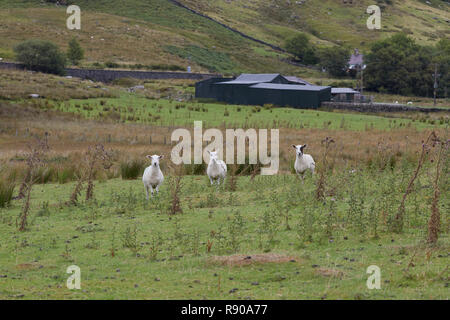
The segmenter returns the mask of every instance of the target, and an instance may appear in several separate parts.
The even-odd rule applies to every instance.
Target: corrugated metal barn
[[[356,97],[360,95],[360,92],[357,91],[350,88],[332,88],[331,95],[332,93],[332,99],[333,101],[344,102],[354,102]]]
[[[301,108],[319,108],[321,101],[330,101],[331,97],[331,87],[325,86],[315,86],[301,79],[294,77],[285,77],[279,74],[243,74],[235,79],[213,78],[196,83],[196,98],[211,98],[231,104],[254,105],[258,105],[271,104],[279,106],[287,106]]]

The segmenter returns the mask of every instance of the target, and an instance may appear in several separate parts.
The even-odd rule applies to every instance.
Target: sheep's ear
[[[147,155],[146,158],[151,160],[152,158],[152,156],[151,155]]]
[[[296,145],[293,144],[292,147],[295,149],[297,149]]]
[[[164,155],[160,155],[159,158],[160,160],[164,158]]]
[[[306,148],[307,145],[306,144],[302,146],[301,149],[302,151],[305,147]]]
[[[211,154],[211,151],[209,150],[207,150],[208,154]]]

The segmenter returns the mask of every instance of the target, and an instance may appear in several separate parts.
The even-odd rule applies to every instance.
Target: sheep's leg
[[[211,178],[213,177],[209,177],[211,185],[215,184],[214,183],[213,179]]]
[[[156,193],[159,194],[159,186],[160,185],[156,186]]]
[[[151,194],[152,199],[154,195],[154,190],[152,186],[150,186]]]
[[[220,183],[220,175],[217,179],[217,184],[219,187]]]
[[[146,199],[148,202],[149,198],[148,186],[144,185],[145,190],[146,194]]]
[[[302,173],[301,176],[302,184],[304,184],[304,173]]]

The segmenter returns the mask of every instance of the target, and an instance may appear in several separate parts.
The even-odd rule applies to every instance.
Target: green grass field
[[[20,100],[32,85],[25,82],[20,92],[6,90],[13,100],[4,105],[10,112],[2,115],[1,149],[6,153],[0,161],[0,176],[14,181],[16,196],[25,171],[24,154],[26,144],[33,141],[26,127],[34,137],[50,131],[51,152],[49,165],[72,174],[68,179],[51,178],[45,181],[63,181],[59,183],[35,184],[31,193],[29,214],[25,232],[18,231],[24,200],[13,200],[0,211],[0,299],[448,299],[449,230],[448,201],[448,157],[444,156],[440,188],[441,231],[437,245],[427,245],[427,227],[431,212],[436,153],[433,149],[406,202],[403,233],[396,233],[392,229],[402,195],[417,163],[422,139],[434,128],[444,141],[448,134],[448,122],[422,115],[413,121],[403,114],[395,118],[363,114],[247,106],[235,106],[202,102],[177,102],[174,97],[192,93],[192,85],[181,83],[146,83],[144,92],[129,94],[119,87],[108,86],[111,97],[59,100],[68,87],[75,85],[81,90],[76,95],[91,97],[104,91],[98,88],[92,93],[85,82],[65,81],[53,99]],[[206,176],[183,175],[178,195],[183,213],[170,214],[175,180],[168,156],[162,165],[166,179],[158,196],[147,204],[141,180],[121,180],[121,165],[127,160],[142,161],[149,152],[169,153],[165,138],[175,126],[192,127],[194,120],[203,120],[204,127],[232,127],[281,128],[281,173],[275,176],[237,177],[237,187],[233,190],[230,176],[225,186],[210,186]],[[75,187],[73,180],[87,148],[106,134],[114,135],[104,147],[115,149],[116,159],[111,169],[96,176],[93,200],[86,201],[83,192],[76,206],[66,205]],[[320,142],[327,134],[338,140],[329,160],[336,166],[325,173],[325,200],[316,200],[315,193],[319,175],[308,177],[304,185],[290,172],[293,159],[291,143],[307,143],[320,169],[323,165],[323,146]],[[81,267],[81,290],[68,290],[66,269],[71,264]],[[366,287],[367,269],[372,264],[381,268],[381,290],[370,290]],[[4,199],[4,184],[0,184],[0,200]],[[154,136],[153,143],[148,144],[149,135]]]
[[[139,96],[124,94],[117,98],[113,98],[81,100],[74,99],[63,103],[50,103],[50,108],[65,112],[71,112],[82,115],[87,118],[101,119],[110,117],[125,122],[131,123],[136,122],[159,126],[179,126],[192,127],[194,121],[203,121],[203,127],[209,127],[226,126],[230,127],[277,128],[322,128],[338,130],[342,129],[353,130],[378,129],[384,130],[397,128],[414,127],[419,130],[433,127],[446,128],[448,124],[444,117],[440,120],[429,120],[423,115],[416,115],[417,119],[401,118],[389,118],[381,116],[356,113],[331,112],[316,110],[303,110],[291,108],[283,108],[230,105],[214,103],[190,102],[179,102],[165,99],[151,100]]]
[[[390,222],[397,209],[400,194],[392,191],[403,189],[411,167],[406,162],[393,172],[361,169],[349,176],[346,170],[330,174],[327,185],[330,193],[325,202],[314,200],[315,178],[308,178],[304,186],[293,176],[257,176],[253,182],[247,177],[239,177],[236,191],[230,192],[227,186],[211,187],[205,176],[183,176],[180,196],[183,213],[169,216],[167,209],[171,201],[172,177],[167,177],[159,195],[146,204],[142,182],[138,180],[126,181],[118,179],[95,183],[94,200],[73,206],[64,205],[73,189],[73,184],[36,185],[32,193],[32,208],[27,232],[17,232],[16,221],[23,203],[15,200],[9,208],[0,209],[0,299],[288,299],[449,299],[448,278],[449,250],[448,227],[448,193],[441,195],[442,231],[438,245],[430,247],[425,244],[431,190],[425,187],[429,182],[426,174],[422,175],[415,191],[407,201],[404,233],[398,234],[389,231]],[[68,290],[66,268],[74,264],[81,268],[81,290]],[[381,290],[368,290],[366,268],[374,264],[381,268]],[[242,255],[234,264],[224,265],[213,257],[229,257],[236,254]],[[274,258],[275,263],[251,262],[255,253]]]

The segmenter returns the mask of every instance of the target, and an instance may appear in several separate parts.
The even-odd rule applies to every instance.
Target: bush
[[[37,171],[35,175],[36,175],[35,179],[37,184],[45,184],[50,182],[54,180],[55,172],[55,171],[53,167],[40,167]]]
[[[346,75],[346,72],[350,56],[349,52],[346,48],[338,47],[327,47],[329,48],[324,48],[319,51],[319,55],[320,65],[326,69],[329,74],[333,76],[337,76],[337,77]]]
[[[109,62],[105,62],[105,66],[108,68],[119,68],[120,66],[119,64],[114,62],[108,61]]]
[[[60,75],[64,75],[65,72],[66,60],[65,56],[56,45],[48,41],[36,40],[28,40],[21,43],[14,48],[17,60],[23,64],[28,68],[32,70],[48,73],[51,73]]]
[[[72,166],[66,166],[57,171],[57,179],[59,184],[64,184],[70,181],[72,181],[76,180],[76,168]]]
[[[202,162],[201,164],[188,164],[184,165],[184,174],[187,175],[205,175],[206,173],[207,168],[207,164]]]
[[[142,175],[146,166],[141,161],[135,160],[131,160],[133,161],[128,161],[120,163],[121,175],[122,179],[127,180],[133,180],[138,178],[138,176]]]
[[[1,182],[0,180],[0,207],[3,207],[1,208],[7,207],[10,203],[12,199],[15,186],[14,183],[7,181],[2,180]]]
[[[302,62],[305,64],[316,64],[318,61],[314,51],[315,51],[314,47],[310,44],[308,36],[302,33],[288,39],[285,44],[285,47],[287,51],[295,56]]]
[[[81,47],[77,40],[74,37],[69,43],[69,48],[67,54],[67,56],[70,62],[74,65],[78,65],[80,61],[84,58],[84,51]]]
[[[140,83],[139,82],[137,79],[129,78],[120,78],[113,80],[112,84],[124,87],[130,87],[135,86]]]

